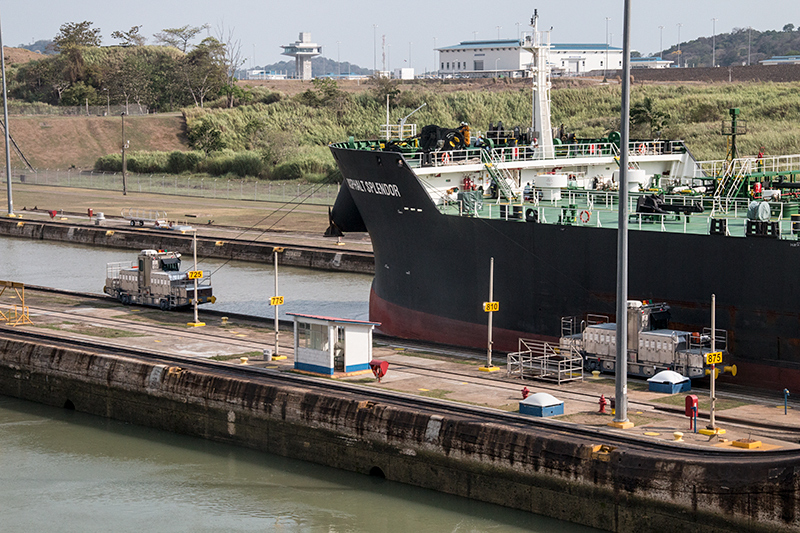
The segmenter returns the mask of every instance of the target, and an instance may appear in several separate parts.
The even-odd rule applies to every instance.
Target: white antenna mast
[[[533,83],[532,94],[532,126],[533,136],[538,139],[538,146],[542,148],[544,157],[553,157],[553,145],[550,109],[550,92],[551,88],[549,54],[550,46],[550,31],[538,31],[538,10],[535,10],[531,19],[532,35],[526,38],[524,48],[532,53],[531,74]]]

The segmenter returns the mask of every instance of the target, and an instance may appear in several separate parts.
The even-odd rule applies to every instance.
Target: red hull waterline
[[[377,331],[388,336],[475,348],[486,347],[488,339],[487,327],[418,311],[393,304],[381,298],[371,289],[369,304],[369,320],[381,323]],[[721,374],[720,381],[746,386],[771,390],[800,390],[800,370],[733,359],[737,367],[737,377],[732,377]],[[493,349],[504,352],[513,352],[518,350],[520,338],[541,340],[557,344],[559,338],[537,335],[493,327]]]

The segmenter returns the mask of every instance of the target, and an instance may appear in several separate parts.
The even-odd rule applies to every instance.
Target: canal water
[[[303,532],[496,532],[548,531],[583,532],[589,529],[534,515],[357,474],[226,445],[121,423],[98,417],[0,396],[0,498],[2,513],[1,531],[143,532],[268,531]]]
[[[137,252],[133,250],[112,249],[57,242],[0,237],[0,279],[63,289],[102,294],[107,263],[125,261],[136,262]],[[367,320],[369,292],[372,276],[364,274],[338,273],[283,266],[279,265],[279,291],[285,298],[285,305],[280,306],[279,318],[287,319],[286,312],[302,313]],[[198,268],[209,274],[217,303],[201,305],[200,310],[207,308],[227,312],[233,312],[274,318],[273,309],[269,304],[269,297],[274,295],[274,270],[272,265],[198,258]],[[182,269],[190,268],[192,264],[191,253],[182,257]]]
[[[594,530],[522,512],[282,457],[160,431],[0,396],[0,502],[2,531],[132,532],[151,531],[211,531],[360,532],[581,532]],[[0,237],[0,279],[101,294],[106,262],[135,259],[135,252]],[[294,268],[279,268],[281,292],[287,300],[286,310],[366,319],[370,276],[312,271]],[[232,261],[212,274],[213,285],[220,300],[214,308],[271,317],[266,301],[272,290],[272,267]],[[203,261],[202,269],[214,271],[223,261]]]

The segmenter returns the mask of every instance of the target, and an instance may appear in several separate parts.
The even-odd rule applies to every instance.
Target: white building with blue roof
[[[765,65],[773,65],[796,64],[800,64],[800,55],[787,55],[785,56],[774,56],[768,59],[763,60],[759,61],[760,64]]]
[[[498,76],[523,77],[528,75],[533,54],[522,46],[525,41],[514,39],[500,40],[463,41],[457,45],[439,48],[439,75],[445,77],[489,77]],[[614,71],[622,68],[622,49],[604,44],[590,44],[564,43],[566,44],[551,44],[550,59],[553,73],[569,75],[602,74],[605,70]]]

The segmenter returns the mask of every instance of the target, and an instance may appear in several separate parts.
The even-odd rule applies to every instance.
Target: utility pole
[[[493,256],[490,260],[489,285],[489,301],[484,303],[484,310],[488,315],[488,330],[487,353],[487,362],[485,367],[480,367],[479,371],[490,372],[498,371],[499,367],[494,366],[492,362],[492,348],[493,342],[492,338],[493,320],[493,312],[499,310],[499,303],[493,301],[493,288],[494,266],[494,259]]]
[[[279,355],[279,307],[275,301],[274,310],[274,351],[273,358]],[[279,298],[278,281],[278,258],[279,248],[274,248],[273,252],[274,262],[274,295],[276,299]]]
[[[610,425],[622,429],[634,427],[627,417],[627,374],[628,330],[627,326],[628,270],[628,176],[630,101],[630,38],[631,0],[624,0],[623,49],[620,156],[619,171],[620,178],[619,187],[617,270],[616,319],[616,353],[615,376],[615,394],[616,400],[615,417]]]
[[[0,27],[0,67],[2,70],[2,92],[3,100],[4,122],[5,150],[6,171],[7,183],[7,202],[8,216],[13,218],[14,214],[12,197],[11,176],[10,147],[10,139],[7,100],[8,102],[6,79],[6,74],[4,52],[2,41],[2,31]]]
[[[434,45],[433,50],[433,60],[434,58],[433,67],[433,71],[434,73],[438,73],[439,68],[435,65],[437,65],[437,58],[436,54],[437,50],[437,38],[433,36],[433,41]]]
[[[678,48],[679,64],[678,66],[680,69],[681,65],[681,51],[680,47],[681,41],[680,34],[680,30],[682,26],[682,23],[678,22],[680,23],[677,23],[678,33],[678,41],[677,48]]]
[[[712,67],[716,67],[715,54],[715,24],[717,20],[717,18],[712,18]]]
[[[377,70],[377,45],[376,34],[377,24],[373,24],[373,46],[374,50],[373,67],[373,77],[377,76],[376,68]]]
[[[748,27],[748,62],[747,60],[748,67],[751,63],[750,61],[751,59],[751,33],[752,27]]]
[[[194,321],[187,325],[194,327],[198,327],[205,326],[205,323],[199,321],[198,312],[198,279],[202,276],[202,272],[197,272],[197,232],[196,228],[193,232],[193,269],[190,275],[194,282],[194,295],[193,299]]]
[[[663,31],[664,27],[665,26],[662,25],[658,26],[658,27],[660,31],[659,52],[659,57],[662,58],[663,54]]]
[[[710,391],[710,417],[707,429],[715,431],[717,430],[715,422],[715,401],[716,403],[715,390],[716,364],[711,364]],[[711,305],[711,351],[712,353],[716,352],[715,341],[715,294],[712,294]]]
[[[606,72],[608,68],[609,43],[609,32],[608,28],[610,17],[605,17],[606,27],[606,36],[605,40],[606,50],[604,68],[604,80],[606,77]]]
[[[123,190],[123,195],[127,195],[126,174],[126,153],[127,143],[125,139],[125,131],[124,122],[125,112],[121,112],[122,126],[122,168]]]

